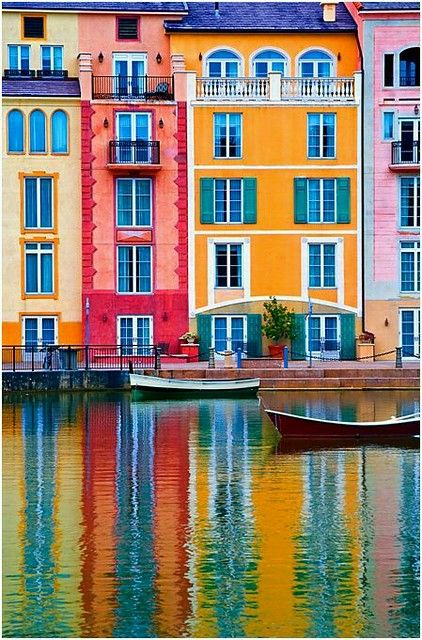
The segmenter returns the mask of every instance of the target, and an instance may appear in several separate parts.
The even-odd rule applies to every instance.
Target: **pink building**
[[[364,100],[362,161],[364,174],[363,189],[363,235],[364,249],[363,280],[365,307],[364,328],[376,335],[376,353],[389,351],[400,345],[403,349],[403,358],[419,357],[420,316],[419,305],[420,279],[420,190],[419,95],[420,89],[419,2],[360,2],[347,5],[357,21],[364,63]],[[395,358],[392,352],[387,358]]]
[[[171,350],[177,350],[179,336],[187,330],[187,195],[186,150],[186,101],[177,101],[177,83],[173,72],[177,63],[170,57],[169,39],[164,32],[164,20],[181,18],[185,11],[184,3],[136,2],[114,3],[108,8],[106,3],[93,3],[79,9],[79,55],[82,113],[82,284],[86,342],[93,344],[123,344],[130,355],[139,346],[164,343]]]

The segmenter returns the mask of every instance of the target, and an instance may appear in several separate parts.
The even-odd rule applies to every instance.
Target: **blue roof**
[[[221,31],[253,32],[308,31],[356,31],[356,24],[343,3],[337,4],[336,22],[324,22],[322,8],[318,2],[218,2],[218,12],[215,11],[215,2],[188,2],[188,15],[178,22],[165,21],[165,25],[167,32]]]
[[[70,79],[62,80],[58,79],[48,80],[36,80],[12,79],[13,80],[3,79],[2,84],[2,92],[3,96],[48,97],[80,97],[80,92],[79,81],[76,79]]]
[[[139,1],[117,2],[81,0],[68,2],[66,0],[49,2],[43,1],[11,1],[2,2],[3,9],[7,10],[38,11],[36,10],[89,12],[90,11],[119,12],[126,11],[131,12],[175,13],[186,13],[186,2],[145,2]]]
[[[407,11],[405,10],[420,11],[420,2],[363,2],[360,10],[363,11]]]

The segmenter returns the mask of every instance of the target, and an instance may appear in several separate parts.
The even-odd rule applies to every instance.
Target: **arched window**
[[[56,110],[51,117],[51,149],[52,153],[68,153],[68,117],[66,113],[60,110]]]
[[[412,47],[401,52],[399,58],[399,82],[400,86],[420,86],[420,51],[419,47]]]
[[[30,153],[39,153],[46,152],[46,118],[44,113],[40,110],[34,110],[30,115],[30,119],[29,123],[30,127]]]
[[[253,61],[253,75],[256,77],[267,77],[270,71],[281,73],[284,77],[286,70],[286,59],[284,55],[277,51],[268,49],[261,52],[254,56]]]
[[[299,57],[299,73],[300,77],[329,77],[333,75],[333,60],[331,56],[323,51],[315,49],[308,51]]]
[[[239,77],[240,60],[239,56],[233,52],[225,49],[221,49],[214,52],[207,57],[207,73],[209,77]]]
[[[22,112],[19,110],[12,110],[8,113],[7,120],[7,133],[8,131],[7,149],[9,153],[20,153],[24,151],[24,118]]]

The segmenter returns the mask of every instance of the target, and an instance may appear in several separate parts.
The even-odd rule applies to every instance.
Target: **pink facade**
[[[179,336],[187,330],[187,178],[186,155],[186,102],[175,102],[168,36],[164,33],[163,21],[172,16],[142,15],[132,16],[138,25],[138,40],[118,40],[118,15],[80,14],[80,47],[86,68],[92,67],[92,72],[81,69],[82,105],[83,304],[84,310],[89,299],[88,329],[85,323],[85,336],[91,344],[115,344],[119,342],[121,317],[132,325],[138,317],[146,318],[149,324],[149,343],[169,343],[170,351],[177,351]],[[149,263],[142,266],[137,252],[139,247],[148,247]],[[148,209],[146,222],[138,219],[138,208]],[[122,196],[123,188],[133,191],[133,198]],[[149,191],[142,201],[137,188]],[[140,139],[148,141],[148,148],[143,147]],[[164,87],[165,93],[157,94],[156,90]],[[117,148],[110,145],[110,141],[117,141]],[[132,262],[123,264],[129,255]]]

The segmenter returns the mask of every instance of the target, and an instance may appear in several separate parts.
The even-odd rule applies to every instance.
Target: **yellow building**
[[[216,4],[212,10],[191,3],[188,16],[177,23],[166,22],[174,60],[187,76],[188,185],[189,199],[189,308],[191,325],[199,334],[203,359],[212,345],[217,351],[234,350],[246,343],[249,357],[262,355],[261,333],[263,302],[274,295],[295,312],[297,336],[292,346],[294,358],[302,358],[310,352],[347,359],[355,356],[355,336],[360,330],[361,305],[359,284],[360,242],[360,185],[359,181],[360,129],[360,75],[354,22],[344,6],[325,3],[282,3],[278,6],[255,2],[252,12],[248,3]],[[309,299],[312,303],[312,318],[307,318]]]
[[[5,124],[3,138],[3,344],[10,345],[40,346],[45,343],[80,344],[82,340],[81,323],[81,191],[80,91],[78,79],[78,14],[49,11],[38,13],[4,8],[3,23],[3,116]]]

